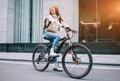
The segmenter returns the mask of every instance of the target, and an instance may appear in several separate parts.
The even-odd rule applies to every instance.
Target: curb
[[[20,59],[4,59],[0,58],[0,61],[14,61],[18,62],[16,61],[27,62],[31,62],[32,64],[32,60],[28,60]],[[120,64],[107,63],[93,63],[93,65],[101,65],[114,66],[120,66]]]
[[[92,55],[93,59],[93,65],[109,65],[116,66],[120,66],[120,55],[113,55],[115,54],[111,55],[98,54],[94,54]],[[4,53],[0,52],[0,61],[19,61],[28,62],[32,62],[32,53],[6,53],[2,52]],[[61,57],[57,59],[59,60],[60,61],[61,61]]]

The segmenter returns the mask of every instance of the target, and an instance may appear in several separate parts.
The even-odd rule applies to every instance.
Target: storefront
[[[119,16],[120,12],[120,0],[114,1],[116,0],[79,0],[79,11],[80,19],[79,17],[80,23],[79,28],[80,32],[79,41],[84,42],[106,42],[104,43],[109,42],[107,43],[112,42],[116,42],[120,43],[120,14]]]

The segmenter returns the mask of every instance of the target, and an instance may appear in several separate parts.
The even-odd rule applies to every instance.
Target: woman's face
[[[51,14],[55,14],[55,7],[53,6],[50,7],[50,12]]]

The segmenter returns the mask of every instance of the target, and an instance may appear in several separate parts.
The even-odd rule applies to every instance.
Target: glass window
[[[15,37],[14,39],[15,43],[16,43],[23,42],[21,43],[26,42],[30,42],[30,0],[15,0],[15,32],[14,30]]]
[[[42,38],[41,40],[42,33],[41,30],[43,30],[42,23],[42,0],[15,0],[15,26],[14,35],[15,33],[14,42],[17,43],[24,43],[37,42],[41,42]]]
[[[80,34],[79,41],[82,42],[120,42],[120,14],[119,16],[120,12],[120,0],[114,1],[116,0],[79,0],[79,13],[80,19],[79,17],[80,28],[79,26],[80,30]],[[109,5],[108,3],[109,1]]]

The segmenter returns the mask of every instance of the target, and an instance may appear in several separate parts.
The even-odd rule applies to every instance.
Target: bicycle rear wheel
[[[73,78],[79,79],[85,77],[90,71],[92,67],[92,61],[93,63],[91,53],[89,49],[85,46],[81,44],[77,44],[72,46],[67,48],[64,53],[62,58],[62,62],[63,68],[66,74]]]
[[[38,71],[44,71],[46,68],[47,70],[47,68],[49,65],[48,59],[49,53],[49,51],[47,50],[45,45],[38,45],[35,49],[32,56],[32,61],[34,68]]]

